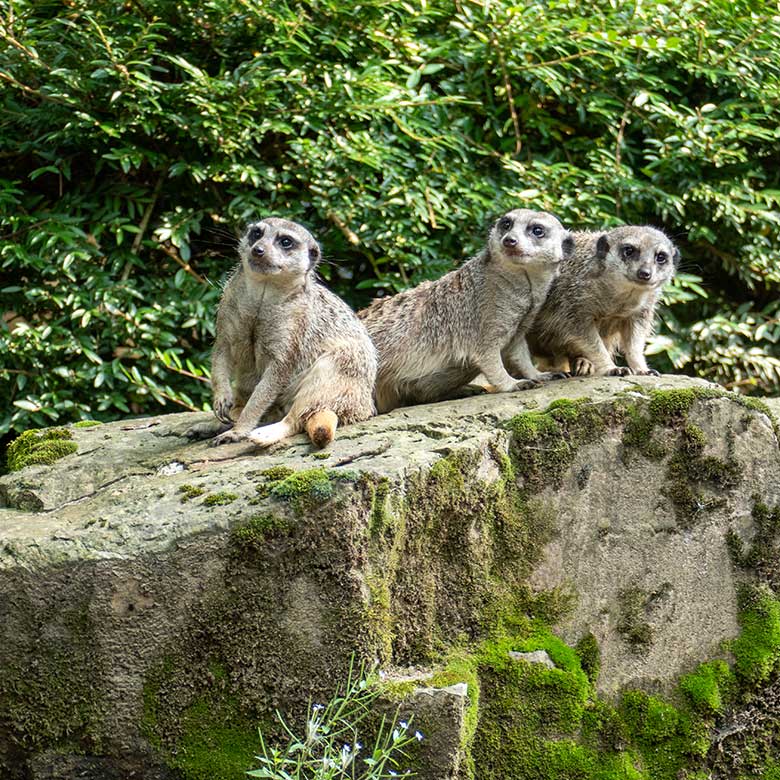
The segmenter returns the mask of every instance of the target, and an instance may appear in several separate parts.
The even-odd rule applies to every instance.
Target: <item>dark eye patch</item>
[[[498,226],[501,231],[505,232],[512,228],[514,223],[512,219],[505,216],[499,220]]]
[[[547,235],[547,231],[545,227],[538,223],[534,223],[529,226],[528,230],[534,237],[538,238],[542,238]]]
[[[254,243],[262,237],[264,230],[261,226],[255,225],[248,230],[247,237],[247,241],[252,244]]]
[[[297,242],[290,236],[285,234],[281,234],[283,235],[278,236],[277,241],[283,249],[290,249],[297,246]]]
[[[621,248],[622,256],[627,259],[635,257],[637,253],[636,247],[629,245],[625,245]]]
[[[656,257],[656,261],[658,265],[663,265],[667,263],[669,258],[665,252],[662,251],[657,253]]]

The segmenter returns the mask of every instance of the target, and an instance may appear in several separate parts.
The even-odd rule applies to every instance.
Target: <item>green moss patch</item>
[[[263,549],[269,538],[285,534],[290,531],[291,525],[290,519],[271,514],[261,514],[253,517],[231,530],[230,536],[231,544],[243,551]]]
[[[780,659],[780,603],[767,588],[762,587],[744,586],[740,589],[739,596],[741,634],[732,644],[731,648],[735,659],[734,670],[740,680],[753,687],[766,682],[775,670]]]
[[[260,475],[269,481],[280,481],[296,473],[295,470],[289,467],[281,465],[277,466],[271,467],[260,472]]]
[[[238,499],[238,495],[225,491],[221,491],[216,493],[206,496],[202,502],[203,505],[211,507],[227,505]]]
[[[253,757],[258,746],[257,724],[247,722],[229,709],[216,707],[208,700],[199,700],[185,711],[182,718],[183,735],[170,762],[171,768],[178,769],[186,780],[242,780],[247,770],[252,768]]]
[[[359,476],[351,471],[329,469],[323,466],[297,471],[285,466],[276,466],[261,472],[262,481],[256,488],[259,497],[253,503],[270,496],[289,504],[297,514],[304,514],[315,510],[334,496],[336,486],[339,482],[356,481]]]
[[[638,587],[632,587],[619,591],[618,599],[619,617],[616,628],[621,637],[626,641],[635,652],[642,653],[646,651],[651,643],[653,637],[652,628],[645,618],[645,611],[649,601],[647,593]]]
[[[64,428],[51,428],[49,429],[30,429],[19,435],[8,447],[6,457],[9,471],[18,471],[29,465],[49,465],[62,458],[77,451],[78,445],[72,439],[72,432]]]
[[[526,639],[508,639],[483,646],[478,655],[478,671],[480,688],[480,715],[473,746],[474,760],[480,780],[503,780],[510,777],[538,780],[553,778],[580,778],[584,780],[641,779],[642,775],[635,765],[635,759],[629,751],[607,747],[599,741],[592,712],[596,701],[592,686],[576,652],[543,629],[536,627]],[[544,648],[556,665],[555,669],[510,658],[509,650],[528,651]]]
[[[696,401],[725,398],[748,408],[755,408],[739,396],[714,388],[686,388],[651,391],[648,400],[632,401],[624,400],[625,425],[622,442],[628,455],[635,450],[650,459],[659,460],[670,454],[667,469],[667,482],[662,492],[671,501],[679,527],[691,527],[704,513],[722,506],[725,502],[722,492],[734,489],[742,479],[742,466],[731,456],[724,460],[703,454],[707,441],[703,430],[687,418]],[[710,488],[715,495],[705,493],[703,488]],[[769,410],[757,409],[765,413]],[[670,439],[669,430],[674,438]]]
[[[594,685],[597,683],[601,662],[600,649],[594,633],[588,632],[581,637],[575,648],[576,652],[580,659],[581,667],[588,677],[589,681]]]
[[[188,484],[184,484],[179,487],[177,492],[181,494],[181,503],[186,503],[192,499],[200,496],[205,493],[205,488]]]
[[[153,746],[164,756],[169,767],[175,770],[183,780],[240,780],[251,767],[253,757],[258,745],[258,728],[264,721],[259,718],[252,718],[242,711],[235,696],[230,693],[226,672],[221,665],[213,663],[209,666],[205,685],[200,685],[201,692],[182,708],[175,719],[171,719],[171,698],[177,699],[180,694],[169,687],[176,675],[181,661],[166,657],[150,674],[144,689],[144,709],[142,729]]]
[[[427,472],[421,471],[409,479],[403,501],[398,506],[389,487],[373,479],[371,492],[371,569],[390,591],[393,612],[385,623],[391,625],[393,653],[397,663],[414,663],[433,658],[461,634],[471,637],[484,636],[523,615],[525,596],[529,594],[524,582],[553,532],[554,519],[545,502],[529,498],[515,481],[513,464],[505,457],[494,457],[499,472],[493,479],[482,479],[484,459],[492,455],[460,449],[437,461]]]
[[[553,402],[543,411],[530,411],[519,414],[507,421],[505,428],[511,433],[510,455],[518,475],[522,477],[525,489],[531,493],[538,492],[548,485],[559,486],[566,470],[573,460],[579,446],[596,441],[604,435],[611,420],[612,406],[594,404],[587,397],[575,400],[559,399]]]
[[[696,671],[681,678],[679,688],[687,697],[694,709],[704,715],[709,716],[720,714],[724,708],[726,695],[733,685],[733,676],[728,664],[722,660],[715,660],[700,665]]]
[[[92,427],[99,426],[103,424],[101,421],[93,420],[82,420],[73,424],[73,428],[87,428]]]
[[[10,644],[0,650],[0,700],[2,704],[3,741],[34,752],[63,745],[76,752],[99,752],[101,743],[100,727],[104,716],[101,690],[104,681],[96,650],[95,630],[86,605],[68,602],[75,594],[68,582],[63,581],[57,597],[46,603],[38,600],[25,611],[19,603],[17,613],[10,618],[16,622],[16,631],[9,633]]]
[[[753,571],[760,581],[769,586],[776,593],[780,593],[780,506],[771,508],[754,495],[754,505],[752,511],[755,532],[750,543],[746,546],[732,529],[727,535],[727,542],[733,563],[740,568]]]

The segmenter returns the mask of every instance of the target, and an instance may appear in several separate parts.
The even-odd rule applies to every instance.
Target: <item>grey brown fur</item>
[[[376,371],[376,353],[365,328],[344,302],[316,281],[315,270],[321,251],[311,234],[297,223],[271,217],[249,226],[238,247],[241,261],[225,286],[217,316],[217,334],[212,356],[213,409],[217,418],[225,425],[235,424],[214,441],[219,444],[247,438],[264,447],[304,428],[306,421],[321,410],[332,410],[342,424],[367,419],[375,413],[372,392]],[[286,415],[281,422],[255,429],[260,420],[273,406]]]
[[[652,331],[655,311],[664,286],[674,275],[680,252],[661,230],[644,226],[625,226],[606,232],[574,232],[575,252],[561,264],[561,271],[537,317],[529,336],[529,344],[534,355],[547,357],[558,370],[569,370],[578,375],[658,374],[648,367],[644,354],[647,339]],[[627,365],[619,368],[613,360],[619,352],[624,355]]]
[[[532,362],[525,339],[525,332],[545,298],[571,240],[559,221],[549,213],[518,209],[505,215],[492,226],[486,247],[462,266],[435,281],[424,282],[415,288],[391,297],[377,300],[357,314],[365,324],[379,353],[376,395],[377,408],[382,413],[401,405],[439,400],[471,381],[481,372],[496,391],[503,392],[528,388],[555,375],[537,371]],[[512,364],[523,377],[518,380],[506,371],[504,360]]]

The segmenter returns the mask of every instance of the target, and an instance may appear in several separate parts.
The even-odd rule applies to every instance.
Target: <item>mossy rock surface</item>
[[[503,744],[505,756],[534,754],[539,761],[520,763],[529,778],[546,766],[550,777],[644,778],[651,763],[647,730],[668,711],[640,697],[625,713],[620,692],[634,689],[694,718],[728,718],[736,704],[729,690],[751,686],[753,701],[762,701],[774,678],[776,622],[771,590],[775,585],[780,468],[774,424],[764,411],[705,383],[680,377],[556,381],[537,390],[404,409],[340,430],[326,460],[315,460],[304,436],[269,454],[242,443],[214,449],[187,441],[182,433],[204,415],[176,415],[69,429],[80,456],[0,476],[0,593],[0,696],[12,716],[0,725],[0,777],[23,778],[48,755],[93,758],[106,769],[193,780],[212,774],[238,777],[258,724],[268,728],[275,708],[295,719],[309,697],[326,697],[344,676],[352,653],[371,663],[431,666],[436,687],[466,681],[469,691],[458,748],[463,776],[499,777],[491,746]],[[511,640],[513,650],[531,650],[538,637],[560,669],[542,673],[511,665],[489,651]],[[769,747],[743,766],[768,766]],[[44,706],[41,700],[50,676],[58,682]],[[421,777],[431,776],[422,742]],[[621,748],[630,724],[639,736]],[[522,723],[508,714],[515,707],[527,712]],[[679,717],[670,739],[684,735]],[[490,724],[505,723],[505,740]],[[64,627],[62,615],[81,616]]]
[[[8,446],[7,455],[7,464],[10,471],[18,471],[32,465],[50,465],[62,458],[77,451],[78,445],[72,439],[72,433],[64,428],[52,428],[48,429],[31,429],[21,434]]]

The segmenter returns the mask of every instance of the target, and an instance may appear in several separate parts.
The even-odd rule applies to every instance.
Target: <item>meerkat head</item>
[[[488,242],[491,257],[510,265],[536,263],[557,264],[570,255],[574,248],[574,239],[555,216],[549,213],[517,208],[505,214],[496,221],[491,229]]]
[[[645,226],[624,226],[613,230],[599,237],[597,244],[597,256],[605,265],[633,285],[650,288],[661,287],[672,278],[680,259],[680,253],[667,236],[659,230]]]
[[[239,253],[244,268],[251,278],[261,278],[264,282],[276,276],[280,281],[305,276],[315,268],[321,257],[320,247],[311,234],[299,224],[279,218],[269,218],[250,224],[239,242]]]

